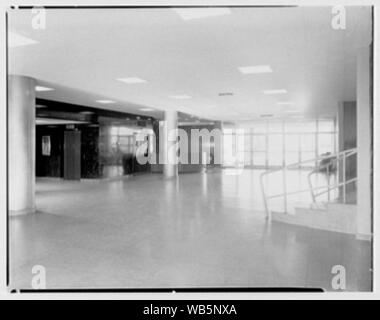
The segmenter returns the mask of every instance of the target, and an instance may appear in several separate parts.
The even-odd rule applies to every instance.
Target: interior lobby
[[[333,292],[334,266],[344,266],[346,278],[341,291],[372,291],[373,251],[372,201],[373,103],[372,8],[368,6],[347,7],[338,11],[328,7],[123,8],[40,9],[10,8],[8,12],[8,160],[9,290],[33,289],[33,267],[42,265],[46,272],[46,289],[141,289],[315,288]]]

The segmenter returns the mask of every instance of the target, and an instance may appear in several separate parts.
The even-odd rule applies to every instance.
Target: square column
[[[372,88],[371,69],[371,61],[370,47],[366,47],[359,50],[357,61],[357,146],[358,151],[357,166],[357,175],[358,179],[357,184],[357,238],[370,240],[372,233],[372,129],[372,99],[371,92]]]

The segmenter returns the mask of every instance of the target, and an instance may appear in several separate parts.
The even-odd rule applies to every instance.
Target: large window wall
[[[311,160],[323,154],[330,153],[335,153],[337,149],[337,133],[336,124],[334,119],[315,119],[311,120],[270,120],[254,122],[249,125],[236,127],[226,127],[223,131],[223,164],[226,166],[236,166],[238,162],[246,167],[264,168],[275,167],[308,161],[300,166],[309,167],[316,165]]]

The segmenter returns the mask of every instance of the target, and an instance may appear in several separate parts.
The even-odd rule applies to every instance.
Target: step
[[[351,234],[356,234],[356,205],[334,204],[328,203],[325,210],[300,207],[296,207],[293,214],[289,214],[281,212],[272,212],[272,221],[281,222],[296,225],[317,229],[346,233]]]

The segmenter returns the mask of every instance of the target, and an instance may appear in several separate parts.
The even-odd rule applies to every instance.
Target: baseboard
[[[356,238],[357,240],[366,241],[372,241],[372,237],[373,238],[371,234],[362,234],[358,233],[356,234]]]
[[[36,208],[34,207],[35,208],[30,208],[19,210],[9,210],[9,216],[13,217],[14,216],[20,216],[28,214],[34,213],[36,212]]]

